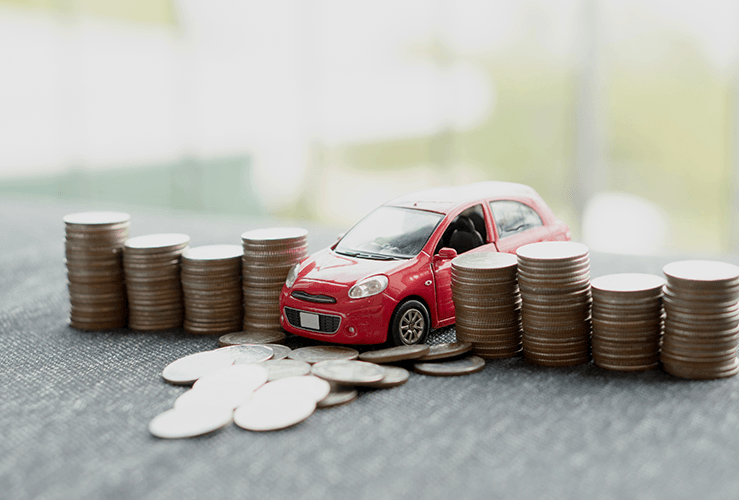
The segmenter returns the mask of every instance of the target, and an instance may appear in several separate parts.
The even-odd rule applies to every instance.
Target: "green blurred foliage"
[[[38,9],[47,9],[69,14],[83,13],[140,22],[148,22],[162,24],[175,24],[176,20],[175,10],[171,0],[0,0],[3,3]]]

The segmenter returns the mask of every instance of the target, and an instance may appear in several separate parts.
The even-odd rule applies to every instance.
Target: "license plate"
[[[309,329],[320,330],[319,322],[319,318],[318,314],[308,313],[304,312],[300,312],[300,321],[301,327]]]

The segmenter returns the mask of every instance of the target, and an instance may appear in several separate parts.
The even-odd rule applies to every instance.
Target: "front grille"
[[[335,333],[338,331],[341,319],[339,316],[323,314],[318,314],[319,322],[319,329],[308,328],[301,326],[300,319],[300,312],[302,311],[288,307],[284,307],[285,316],[290,325],[294,327],[309,331],[331,334]],[[310,314],[317,314],[305,311]]]
[[[337,302],[335,298],[325,295],[321,295],[319,294],[315,295],[302,291],[296,290],[291,293],[291,296],[297,299],[310,302],[321,303],[335,303]]]

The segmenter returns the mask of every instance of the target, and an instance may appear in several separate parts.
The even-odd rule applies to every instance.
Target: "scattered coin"
[[[252,398],[237,408],[233,415],[234,424],[251,431],[270,431],[282,429],[295,425],[305,420],[315,411],[316,405],[314,400],[305,395],[293,394],[280,396],[276,394],[272,397]]]
[[[274,351],[272,348],[265,345],[247,344],[243,344],[224,347],[215,350],[218,351],[225,352],[231,355],[235,364],[242,364],[257,363],[265,361],[273,357]]]
[[[429,346],[425,344],[418,344],[416,345],[406,345],[365,352],[359,355],[359,360],[380,364],[391,363],[400,361],[416,359],[426,355],[429,351]]]
[[[461,359],[437,362],[422,362],[414,364],[414,370],[421,374],[436,376],[453,376],[464,375],[476,372],[482,370],[485,364],[485,360],[477,356],[472,356]]]
[[[176,360],[165,367],[162,373],[163,378],[170,383],[180,385],[188,385],[193,383],[201,377],[205,375],[227,367],[233,364],[233,356],[231,353],[214,350],[195,353]]]
[[[391,366],[384,366],[385,374],[382,380],[367,384],[368,387],[377,388],[390,388],[399,386],[404,384],[408,381],[410,374],[407,370],[401,367]]]
[[[292,350],[292,349],[286,346],[278,344],[264,344],[268,347],[272,348],[274,354],[273,355],[272,360],[280,360],[286,358]]]
[[[268,380],[273,381],[289,377],[308,375],[311,371],[311,365],[307,362],[290,359],[283,359],[279,360],[269,360],[260,364],[268,370]]]
[[[472,350],[472,344],[468,342],[455,342],[453,343],[445,343],[430,345],[429,352],[417,361],[434,361],[455,358]]]
[[[272,331],[242,331],[230,333],[223,335],[219,338],[219,346],[227,346],[243,344],[278,344],[285,341],[285,334],[280,331],[274,330]]]
[[[332,360],[350,360],[357,359],[359,354],[357,350],[351,348],[338,346],[310,346],[293,350],[288,356],[291,359],[303,361],[313,364],[323,361]]]
[[[242,386],[234,384],[223,385],[206,389],[200,388],[193,388],[183,393],[174,401],[174,409],[203,408],[211,408],[222,407],[232,411],[250,397],[254,391]]]
[[[316,376],[334,383],[341,385],[365,385],[381,381],[385,375],[385,368],[376,364],[362,361],[346,360],[326,360],[314,364],[311,371]]]
[[[317,403],[317,408],[327,408],[346,404],[356,399],[358,395],[358,391],[356,389],[339,386],[332,386],[330,393],[323,399]]]
[[[254,394],[253,399],[277,397],[298,397],[307,396],[316,403],[326,397],[329,393],[331,388],[328,382],[320,378],[312,376],[293,376],[269,382],[258,389]]]
[[[170,409],[153,418],[149,425],[149,430],[151,434],[159,438],[172,439],[194,437],[217,430],[231,423],[233,414],[231,410],[221,407],[202,408]]]
[[[225,386],[236,386],[243,387],[251,393],[268,381],[268,370],[261,364],[235,364],[219,370],[205,375],[199,378],[193,385],[193,389],[215,389]]]

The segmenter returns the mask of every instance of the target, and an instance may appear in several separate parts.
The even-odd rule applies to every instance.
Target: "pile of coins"
[[[127,319],[126,292],[121,258],[123,245],[128,236],[130,225],[130,216],[124,213],[108,212],[86,212],[67,215],[64,220],[66,228],[65,251],[71,307],[70,312],[70,325],[74,328],[85,330],[98,330],[125,327]]]
[[[739,267],[726,263],[710,261],[681,261],[668,264],[663,269],[667,282],[664,292],[664,304],[666,316],[661,357],[664,370],[673,375],[690,379],[713,379],[735,376],[739,370],[736,356],[739,333],[738,301],[739,297]]]
[[[360,355],[355,349],[338,346],[311,346],[293,350],[281,345],[242,344],[188,355],[169,364],[162,372],[162,377],[171,384],[193,386],[175,400],[173,407],[153,418],[149,425],[150,432],[157,437],[170,439],[193,437],[217,430],[233,422],[238,426],[249,431],[269,431],[282,429],[303,422],[318,408],[327,408],[349,403],[358,397],[357,388],[385,389],[400,386],[409,380],[411,372],[400,366],[394,366],[388,363],[415,362],[414,371],[439,376],[463,375],[480,371],[486,362],[478,356],[461,357],[471,351],[471,344],[449,344],[404,346],[367,352]],[[371,357],[375,362],[364,361]]]
[[[504,358],[514,356],[521,352],[521,299],[517,282],[517,257],[508,253],[488,252],[465,254],[455,258],[451,264],[452,281],[451,285],[456,317],[456,333],[458,341],[471,343],[476,354],[484,358]]]
[[[243,327],[244,331],[255,330],[281,330],[280,322],[279,299],[282,288],[290,269],[307,255],[307,231],[299,228],[273,228],[248,231],[242,234],[243,254],[243,292],[244,308]]]
[[[184,329],[188,332],[198,334],[222,334],[235,331],[242,327],[243,317],[243,305],[241,272],[242,248],[238,245],[211,245],[186,249],[181,258],[181,280],[185,305]]]
[[[518,249],[518,281],[522,299],[523,351],[525,360],[533,364],[548,366],[571,366],[587,363],[590,359],[591,309],[590,271],[589,252],[585,245],[572,242],[541,242],[523,246]]]
[[[592,294],[592,354],[595,365],[605,369],[620,371],[643,371],[658,367],[664,315],[662,301],[664,279],[658,276],[647,274],[614,274],[593,279],[591,284]]]
[[[124,248],[124,265],[129,308],[129,317],[128,324],[131,329],[142,331],[152,331],[178,328],[183,325],[184,311],[183,295],[180,279],[180,256],[185,251],[190,240],[189,236],[182,234],[156,234],[127,239]]]

